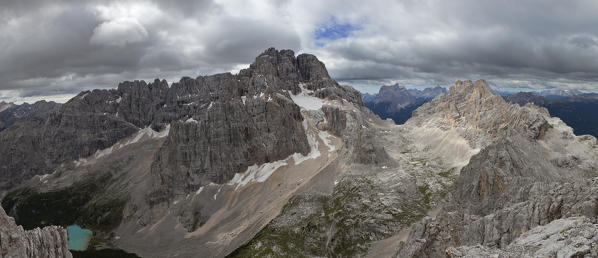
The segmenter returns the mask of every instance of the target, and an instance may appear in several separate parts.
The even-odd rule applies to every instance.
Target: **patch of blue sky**
[[[314,32],[314,37],[316,41],[316,46],[324,46],[326,42],[328,42],[340,39],[349,37],[353,31],[359,30],[360,26],[349,23],[339,23],[336,18],[332,17],[329,21],[318,26]]]

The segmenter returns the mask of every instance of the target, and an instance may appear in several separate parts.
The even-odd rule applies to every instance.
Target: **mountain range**
[[[486,81],[458,81],[447,91],[443,88],[415,93],[399,86],[387,86],[371,101],[390,110],[403,109],[424,97],[428,101],[413,110],[411,117],[401,124],[382,119],[367,108],[360,93],[349,86],[340,85],[330,77],[324,64],[313,55],[269,48],[238,74],[228,73],[182,79],[169,86],[164,80],[123,82],[116,89],[85,91],[53,110],[13,123],[0,133],[0,187],[3,210],[27,231],[40,227],[54,234],[63,234],[62,226],[77,224],[94,232],[89,249],[117,248],[145,257],[527,257],[598,257],[598,147],[595,136],[574,134],[573,129],[545,108],[533,104],[513,105],[494,92]],[[63,238],[40,237],[36,242],[40,249],[65,248]],[[409,105],[383,104],[397,97]],[[0,245],[1,251],[16,247]],[[5,235],[19,231],[12,226],[9,231]],[[6,216],[0,211],[0,224]]]
[[[364,95],[363,98],[364,104],[377,115],[384,119],[390,118],[398,124],[402,124],[410,118],[412,112],[424,103],[429,101],[438,95],[448,92],[445,88],[438,86],[431,88],[426,88],[422,90],[416,89],[408,89],[397,84],[387,86],[382,86],[377,94],[371,95],[373,94]]]
[[[48,102],[42,100],[32,104],[26,103],[19,105],[12,103],[0,102],[0,131],[1,131],[9,127],[16,122],[28,120],[35,116],[40,115],[58,108],[61,105],[52,101]]]
[[[589,134],[598,137],[598,122],[595,118],[595,110],[598,110],[598,94],[588,94],[588,93],[569,96],[565,95],[551,95],[548,97],[540,96],[532,92],[521,92],[510,96],[505,96],[505,100],[511,103],[515,103],[520,105],[524,105],[530,103],[547,108],[550,114],[558,117],[574,129],[574,134]]]

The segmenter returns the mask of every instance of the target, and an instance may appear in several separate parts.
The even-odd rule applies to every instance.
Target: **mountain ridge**
[[[431,257],[479,252],[512,252],[509,245],[525,246],[530,243],[524,232],[533,228],[541,232],[553,229],[550,223],[559,219],[571,223],[595,226],[598,203],[585,197],[594,195],[598,151],[595,137],[575,135],[570,127],[543,108],[529,104],[522,106],[508,103],[491,89],[486,81],[457,81],[449,90],[416,109],[411,118],[401,125],[381,119],[365,107],[359,92],[335,82],[315,56],[270,48],[260,54],[250,66],[236,74],[221,74],[182,79],[169,87],[165,81],[156,80],[149,84],[142,81],[122,82],[116,90],[84,91],[45,118],[17,124],[0,133],[0,140],[7,141],[27,135],[53,136],[29,128],[47,123],[57,131],[81,128],[81,139],[68,144],[90,148],[82,154],[76,151],[59,155],[52,152],[40,155],[56,155],[53,172],[26,178],[3,198],[2,205],[11,216],[31,227],[43,224],[78,224],[94,231],[94,236],[108,245],[149,257],[179,256],[192,257],[197,255],[242,257],[266,255],[281,256],[366,256]],[[580,232],[576,228],[568,227],[570,233]],[[53,200],[50,206],[40,200]]]

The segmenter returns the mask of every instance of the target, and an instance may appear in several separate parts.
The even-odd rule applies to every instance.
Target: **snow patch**
[[[218,195],[222,188],[221,186],[216,193],[215,195],[214,193],[213,199],[216,200],[217,199],[217,195]]]
[[[43,181],[49,176],[51,175],[49,174],[46,174],[39,176],[39,180],[42,181]]]
[[[198,121],[192,118],[190,118],[186,120],[185,123],[198,123]]]
[[[300,88],[301,88],[301,92],[296,95],[290,94],[291,97],[294,102],[299,106],[307,110],[316,110],[320,109],[323,105],[323,101],[319,98],[308,95],[311,91],[308,90],[304,88],[304,84],[299,84]]]
[[[86,163],[87,163],[87,159],[83,158],[81,158],[78,160],[73,161],[75,165],[75,167],[77,167]]]
[[[318,158],[321,154],[319,151],[318,145],[318,141],[317,140],[313,134],[308,132],[307,121],[305,118],[302,124],[305,132],[307,133],[308,143],[312,151],[305,156],[299,153],[295,153],[294,152],[293,157],[295,164],[296,165],[297,165],[307,160],[312,159]]]
[[[196,191],[195,195],[199,195],[202,191],[204,188],[203,186],[201,187]]]
[[[142,139],[146,135],[151,138],[161,138],[166,137],[169,133],[170,127],[169,123],[163,131],[157,132],[150,128],[151,127],[146,127],[138,131],[133,138],[127,141],[120,141],[112,146],[108,148],[101,150],[97,150],[94,156],[97,159],[110,154],[114,151],[122,148],[128,145],[136,143]],[[79,159],[79,161],[74,161],[76,166],[78,166],[86,162],[86,159]]]
[[[107,155],[111,154],[113,150],[114,146],[111,146],[111,147],[101,150],[96,151],[95,156],[96,159],[100,158]]]
[[[122,145],[123,146],[124,146],[138,142],[145,134],[151,138],[161,138],[167,136],[170,129],[170,124],[168,124],[165,129],[159,132],[154,131],[152,128],[148,127],[142,128],[144,129],[139,130],[135,137],[131,140]]]
[[[334,151],[335,150],[335,146],[332,143],[331,137],[334,137],[327,132],[325,131],[320,131],[319,134],[319,136],[323,143],[326,145],[330,152]]]
[[[153,135],[152,134],[152,138],[162,138],[168,136],[170,129],[170,124],[168,124],[165,129]]]
[[[252,182],[265,182],[273,173],[275,171],[279,168],[287,165],[286,160],[280,160],[272,162],[268,163],[265,163],[261,165],[253,165],[248,167],[244,173],[236,173],[232,180],[227,183],[230,185],[237,185],[235,190],[242,186],[244,186]]]

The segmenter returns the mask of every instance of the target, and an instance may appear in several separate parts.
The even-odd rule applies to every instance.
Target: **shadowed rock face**
[[[185,77],[169,87],[166,81],[157,79],[151,83],[137,81],[120,83],[117,89],[84,91],[56,110],[10,127],[0,133],[0,190],[8,189],[35,175],[51,173],[61,163],[87,157],[114,144],[119,140],[129,136],[141,128],[149,126],[157,131],[172,123],[172,129],[178,134],[170,135],[153,168],[166,171],[181,170],[190,175],[183,188],[194,188],[208,182],[225,182],[249,165],[276,160],[294,153],[308,153],[309,149],[301,123],[303,119],[297,106],[291,100],[289,93],[301,92],[300,84],[312,91],[317,98],[342,99],[362,105],[360,94],[351,88],[341,86],[329,77],[324,65],[314,55],[304,54],[295,57],[293,51],[270,48],[256,58],[253,64],[236,75],[228,73],[209,76],[201,76],[195,79]],[[159,176],[165,184],[171,184],[167,171]]]
[[[541,96],[539,96],[532,92],[518,92],[517,94],[510,96],[505,97],[505,100],[510,103],[514,103],[518,104],[522,106],[528,103],[532,103],[536,105],[543,106],[547,101],[547,99]]]
[[[11,103],[0,102],[0,131],[1,131],[9,127],[13,124],[20,121],[25,121],[31,119],[32,117],[40,115],[58,108],[61,104],[53,102],[52,101],[48,102],[42,100],[32,104],[24,103],[20,105],[16,105]]]
[[[51,173],[58,164],[91,155],[97,150],[106,148],[114,144],[117,140],[130,135],[137,131],[137,127],[113,115],[104,115],[100,113],[81,110],[71,112],[65,109],[70,107],[68,102],[65,107],[55,112],[51,112],[42,117],[37,117],[25,122],[18,123],[0,133],[0,189],[4,190],[10,188],[35,175]]]
[[[271,48],[258,56],[248,69],[241,70],[239,75],[224,74],[188,79],[172,85],[171,89],[200,89],[191,105],[200,107],[197,111],[184,118],[184,122],[178,120],[172,123],[171,133],[157,155],[152,166],[152,174],[157,178],[154,183],[156,191],[151,194],[149,203],[156,203],[178,194],[187,193],[209,183],[225,183],[237,173],[243,172],[249,166],[279,160],[295,153],[307,154],[310,150],[302,122],[303,118],[299,107],[292,101],[290,93],[300,93],[302,88],[314,91],[314,96],[322,98],[339,99],[363,105],[359,93],[352,88],[340,86],[330,78],[323,64],[314,55],[302,54],[295,58],[293,52],[289,50],[277,51]],[[184,96],[184,92],[176,95]]]
[[[389,86],[382,86],[373,102],[374,109],[378,106],[384,105],[386,109],[386,113],[398,112],[401,109],[405,107],[416,103],[417,101],[415,97],[411,95],[405,87],[404,87],[397,84]]]
[[[73,257],[68,249],[68,242],[67,233],[64,228],[55,226],[50,226],[42,228],[37,228],[25,231],[22,227],[16,225],[14,219],[8,216],[2,207],[0,207],[0,255],[3,257],[46,257],[50,258],[57,257]]]
[[[413,111],[426,102],[431,101],[435,96],[448,92],[445,88],[439,86],[432,88],[426,88],[422,90],[416,89],[407,89],[404,87],[396,84],[389,86],[382,86],[379,91],[379,93],[371,95],[367,93],[363,94],[363,99],[366,106],[382,119],[390,118],[397,124],[404,124],[411,116]]]
[[[420,100],[429,100],[441,94],[445,94],[448,92],[445,88],[438,86],[434,87],[433,87],[422,89],[424,90],[414,89],[408,89],[409,93],[417,99]]]

